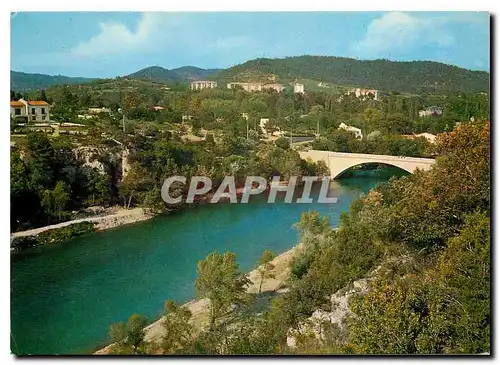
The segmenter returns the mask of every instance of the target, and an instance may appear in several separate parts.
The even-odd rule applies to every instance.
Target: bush
[[[275,145],[280,148],[285,150],[290,148],[290,141],[284,137],[280,137],[275,141]]]

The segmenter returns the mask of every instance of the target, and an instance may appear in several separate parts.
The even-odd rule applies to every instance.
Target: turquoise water
[[[168,298],[183,302],[191,300],[195,296],[194,282],[197,262],[213,251],[223,252],[227,250],[235,252],[242,272],[250,271],[265,248],[280,253],[297,244],[297,232],[293,227],[303,211],[316,210],[329,217],[332,225],[337,225],[340,213],[348,210],[351,202],[379,182],[388,180],[392,174],[402,174],[399,170],[388,169],[374,173],[361,172],[353,177],[332,182],[330,194],[339,198],[337,204],[266,204],[264,200],[251,197],[249,204],[209,204],[192,208],[131,225],[78,237],[64,243],[40,248],[12,256],[11,271],[11,350],[18,354],[70,354],[87,353],[108,342],[108,328],[111,323],[125,321],[132,313],[142,313],[152,320],[161,315],[164,301]]]

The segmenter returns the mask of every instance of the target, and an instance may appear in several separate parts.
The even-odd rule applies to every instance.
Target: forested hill
[[[274,75],[282,81],[292,81],[296,78],[307,78],[342,85],[350,85],[371,88],[388,91],[394,91],[415,93],[440,91],[453,92],[488,92],[490,73],[483,71],[473,71],[442,63],[427,61],[399,62],[384,60],[359,60],[346,58],[323,56],[300,56],[281,59],[272,59],[260,58],[223,70],[214,77],[223,80],[249,80]]]
[[[11,71],[11,89],[20,92],[31,90],[35,90],[44,89],[54,85],[75,84],[79,84],[88,83],[94,80],[93,78],[77,77],[70,77],[58,75],[55,76],[43,74],[37,74]]]
[[[201,80],[221,70],[217,69],[204,69],[192,66],[186,66],[170,70],[159,66],[152,66],[140,70],[129,75],[128,77],[145,80],[149,80],[159,82],[183,82]]]

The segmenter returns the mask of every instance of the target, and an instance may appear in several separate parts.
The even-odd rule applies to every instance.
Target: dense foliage
[[[400,178],[380,185],[352,204],[350,211],[342,215],[339,229],[332,230],[327,219],[314,212],[304,213],[297,227],[302,245],[291,265],[291,275],[287,292],[272,299],[270,308],[257,316],[253,310],[225,312],[224,319],[197,333],[179,331],[179,323],[191,324],[189,313],[172,304],[166,317],[173,327],[168,348],[153,349],[151,353],[215,354],[288,354],[292,353],[321,354],[343,353],[354,354],[407,354],[490,353],[491,312],[490,303],[490,166],[489,123],[463,123],[449,133],[440,136],[437,145],[441,155],[431,170]],[[197,283],[203,283],[204,290],[199,297],[214,296],[217,307],[226,309],[242,295],[241,284],[244,276],[239,275],[233,255],[213,253],[200,263]],[[344,293],[351,288],[353,282],[363,278],[367,284],[367,291],[352,295],[349,301],[350,312],[341,324],[321,323],[321,337],[299,336],[295,347],[287,347],[287,336],[317,309],[332,310],[329,297],[334,293]],[[260,263],[264,265],[274,256],[265,252]],[[263,273],[268,270],[260,265]]]
[[[308,56],[289,57],[281,59],[273,59],[261,58],[249,61],[220,72],[214,77],[222,79],[248,79],[272,74],[289,81],[293,81],[298,77],[330,82],[335,84],[346,85],[353,85],[382,90],[417,93],[426,92],[477,92],[489,90],[489,73],[482,71],[472,71],[449,65],[436,62],[426,61],[398,62],[386,60],[359,60],[348,58],[321,56]]]
[[[11,221],[11,230],[17,230],[55,223],[66,220],[71,215],[71,211],[87,206],[111,204],[115,199],[111,191],[111,179],[109,175],[100,173],[97,169],[87,166],[77,159],[70,144],[61,139],[51,140],[43,133],[33,133],[28,135],[21,149],[11,149],[10,161],[11,171],[10,175]]]
[[[17,90],[22,92],[30,90],[37,90],[47,88],[54,85],[73,84],[78,84],[87,83],[95,80],[91,78],[79,77],[69,77],[58,75],[59,76],[54,76],[42,74],[36,74],[13,71],[10,72],[11,80],[11,89]]]
[[[152,67],[147,67],[127,76],[132,78],[155,81],[156,82],[182,82],[200,80],[204,79],[218,72],[218,69],[204,69],[192,66],[185,66],[170,70],[157,66],[150,66]]]

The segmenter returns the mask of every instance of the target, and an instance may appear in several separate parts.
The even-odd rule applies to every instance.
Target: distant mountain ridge
[[[13,71],[10,72],[11,82],[11,89],[20,92],[43,89],[56,85],[73,84],[82,84],[92,82],[96,78],[76,77],[70,77],[59,75],[50,75],[34,73],[28,73]]]
[[[406,62],[383,60],[360,60],[348,58],[324,56],[302,56],[274,59],[262,58],[251,60],[219,72],[215,77],[220,80],[235,80],[242,81],[268,77],[272,74],[282,81],[290,82],[297,78],[312,79],[342,85],[351,85],[389,91],[417,93],[428,92],[488,92],[490,87],[490,73],[483,71],[472,71],[455,66],[431,61],[416,61]]]
[[[184,82],[201,80],[213,75],[222,70],[219,69],[205,69],[192,66],[185,66],[169,70],[159,66],[152,66],[140,70],[127,76],[131,78],[161,82]]]
[[[225,69],[205,69],[193,66],[186,66],[168,70],[159,66],[146,67],[125,77],[164,83],[187,82],[205,79],[216,80],[222,84],[227,81],[243,81],[276,80],[276,82],[291,82],[297,79],[308,79],[340,85],[354,86],[389,91],[413,93],[440,92],[488,92],[490,88],[490,74],[485,71],[473,71],[451,65],[430,61],[418,61],[404,62],[384,60],[360,60],[348,58],[324,56],[299,56],[277,59],[259,58]],[[88,83],[96,78],[56,76],[11,71],[11,90],[22,91],[46,88],[55,85]]]

